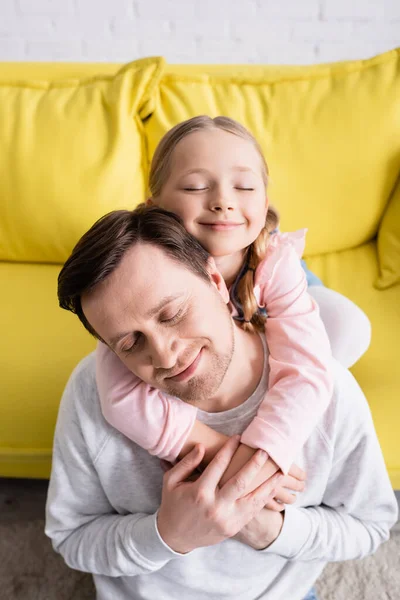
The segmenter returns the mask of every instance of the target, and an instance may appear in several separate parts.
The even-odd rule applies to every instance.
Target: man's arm
[[[290,506],[286,508],[282,529],[279,536],[265,551],[296,560],[316,560],[339,561],[351,559],[359,559],[374,552],[380,544],[388,539],[390,529],[397,520],[398,510],[396,499],[390,483],[368,405],[364,396],[353,376],[345,369],[337,365],[335,369],[336,379],[336,394],[340,394],[336,414],[333,463],[327,486],[320,506],[301,508]]]
[[[258,451],[233,479],[220,488],[220,480],[239,444],[239,438],[231,437],[196,482],[186,483],[186,478],[199,466],[205,450],[198,446],[164,476],[161,506],[155,514],[119,515],[108,500],[96,468],[110,435],[102,420],[95,418],[98,412],[96,385],[75,372],[68,384],[60,407],[55,436],[53,464],[46,509],[46,533],[52,540],[54,549],[59,552],[70,567],[95,574],[114,577],[147,574],[158,570],[170,560],[201,546],[208,546],[233,536],[258,513],[268,501],[277,483],[276,478],[272,478],[243,498],[243,494],[266,462],[266,453]]]
[[[107,499],[95,467],[96,456],[91,457],[80,423],[80,411],[76,407],[82,394],[92,393],[96,400],[96,389],[88,381],[88,386],[79,385],[79,375],[76,371],[72,376],[65,390],[59,413],[55,436],[52,473],[49,488],[46,510],[46,534],[51,538],[54,549],[62,555],[66,563],[72,568],[87,572],[115,577],[122,576],[130,576],[154,572],[162,567],[171,559],[180,555],[166,545],[159,536],[156,524],[156,514],[137,514],[124,516],[117,514]],[[105,438],[101,445],[107,442]]]

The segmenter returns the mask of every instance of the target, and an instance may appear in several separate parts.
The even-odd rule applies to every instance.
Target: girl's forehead
[[[218,129],[211,129],[193,132],[189,134],[184,138],[178,142],[171,156],[172,162],[172,166],[178,166],[182,167],[195,165],[201,161],[205,161],[210,164],[215,164],[220,161],[237,163],[238,165],[247,163],[259,166],[261,158],[255,146],[251,141],[229,132]]]

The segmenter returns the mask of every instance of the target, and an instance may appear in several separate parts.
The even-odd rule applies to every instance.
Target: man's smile
[[[190,364],[177,374],[171,377],[166,377],[165,380],[176,382],[180,382],[185,380],[192,376],[195,372],[200,362],[203,348],[201,348],[194,360]]]

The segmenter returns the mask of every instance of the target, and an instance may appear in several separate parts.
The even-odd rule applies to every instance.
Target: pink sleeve
[[[264,449],[277,464],[284,473],[288,472],[298,452],[308,438],[330,402],[333,388],[333,378],[331,374],[331,351],[329,341],[316,304],[307,292],[306,277],[300,262],[305,242],[305,230],[289,234],[276,234],[268,249],[267,255],[256,271],[254,292],[260,306],[265,306],[267,313],[265,331],[269,354],[269,389],[254,419],[243,433],[241,441],[251,447]]]
[[[171,462],[177,458],[193,426],[197,412],[195,407],[176,398],[163,394],[158,390],[146,384],[132,373],[114,353],[104,344],[99,342],[96,351],[96,378],[102,412],[104,417],[111,425],[150,453]]]

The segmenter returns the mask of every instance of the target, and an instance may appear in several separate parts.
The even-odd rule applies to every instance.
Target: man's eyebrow
[[[182,296],[182,295],[179,291],[179,293],[168,295],[170,296],[165,296],[157,305],[153,307],[146,313],[145,318],[149,319],[153,317],[166,305]]]
[[[159,301],[157,305],[151,308],[145,315],[145,319],[150,319],[156,315],[163,307],[167,305],[171,302],[181,297],[182,296],[181,292],[173,295],[166,296]],[[129,335],[133,333],[132,331],[127,331],[118,334],[111,338],[109,344],[113,349],[120,340]]]

